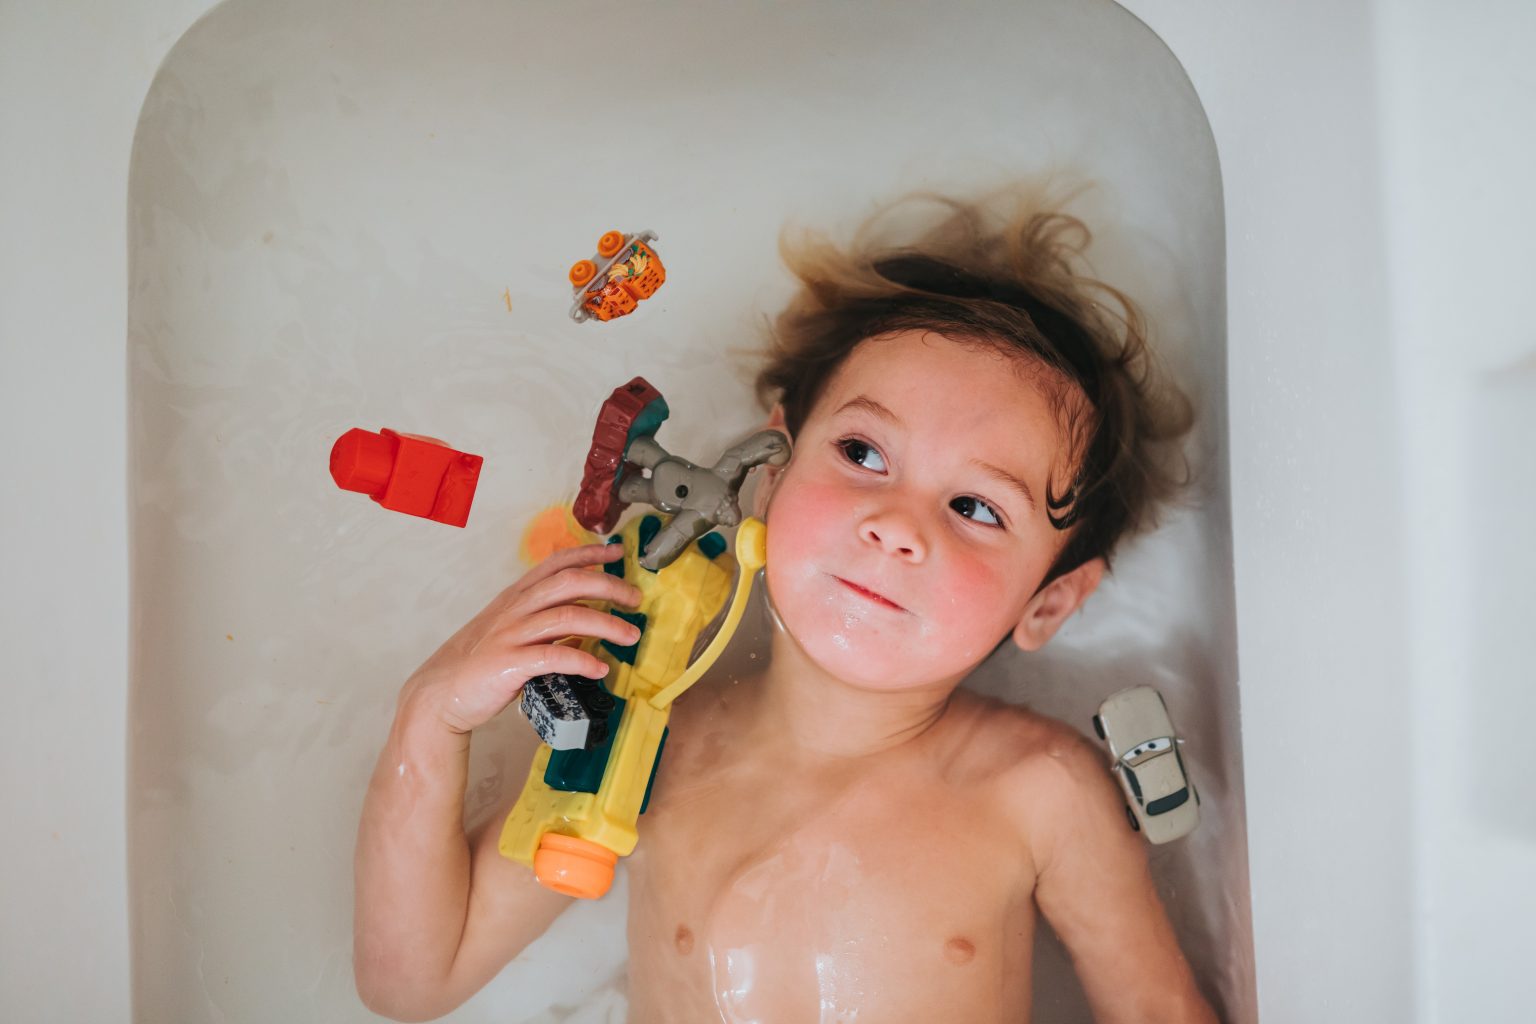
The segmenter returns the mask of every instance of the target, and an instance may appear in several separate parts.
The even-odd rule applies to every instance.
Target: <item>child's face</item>
[[[932,333],[912,331],[863,342],[851,353],[828,384],[794,442],[793,458],[773,484],[768,507],[767,581],[773,604],[788,631],[817,664],[845,682],[871,689],[892,690],[960,679],[1010,633],[1025,647],[1039,646],[1020,624],[1039,614],[1061,581],[1035,593],[1065,539],[1046,519],[1047,474],[1056,468],[1062,433],[1043,393],[1032,381],[1039,368],[988,347],[957,343]],[[1074,597],[1062,620],[1088,595],[1054,595],[1056,604]]]

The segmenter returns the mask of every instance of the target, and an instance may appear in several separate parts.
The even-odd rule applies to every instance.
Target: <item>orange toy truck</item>
[[[666,280],[664,266],[649,243],[658,237],[650,230],[630,235],[614,230],[606,233],[598,240],[596,258],[580,260],[572,266],[568,276],[575,293],[570,316],[579,323],[592,318],[606,321],[632,313],[642,299],[649,298]]]

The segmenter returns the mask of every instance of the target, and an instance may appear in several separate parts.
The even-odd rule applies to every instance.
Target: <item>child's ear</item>
[[[778,466],[764,465],[756,473],[757,478],[753,500],[752,515],[760,519],[765,517],[769,501],[784,467]],[[763,429],[772,429],[780,431],[789,437],[782,404],[775,404]]]
[[[1037,651],[1050,639],[1071,615],[1077,611],[1098,586],[1107,565],[1102,558],[1095,558],[1058,577],[1032,597],[1025,610],[1023,618],[1013,632],[1014,642],[1024,651]]]

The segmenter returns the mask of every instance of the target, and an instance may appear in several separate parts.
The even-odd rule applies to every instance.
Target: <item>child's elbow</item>
[[[446,1003],[439,994],[423,992],[419,982],[402,978],[393,972],[356,960],[354,964],[354,983],[360,1000],[365,1007],[378,1016],[401,1022],[422,1022],[435,1020],[451,1011],[456,1004]]]
[[[375,977],[358,965],[354,964],[354,982],[359,999],[367,1009],[378,1016],[397,1021],[414,1021],[430,1019],[409,1013],[400,993],[381,979]]]
[[[423,1022],[435,1020],[445,1015],[448,1010],[428,1009],[407,998],[403,998],[399,994],[377,989],[365,989],[360,987],[358,991],[362,1003],[370,1011],[380,1017],[399,1022]]]

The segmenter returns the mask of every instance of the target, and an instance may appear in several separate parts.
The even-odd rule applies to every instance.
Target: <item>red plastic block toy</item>
[[[354,427],[337,439],[330,456],[330,473],[340,488],[367,494],[385,508],[463,528],[467,520],[484,458],[460,452],[434,439],[383,429],[377,433]]]

